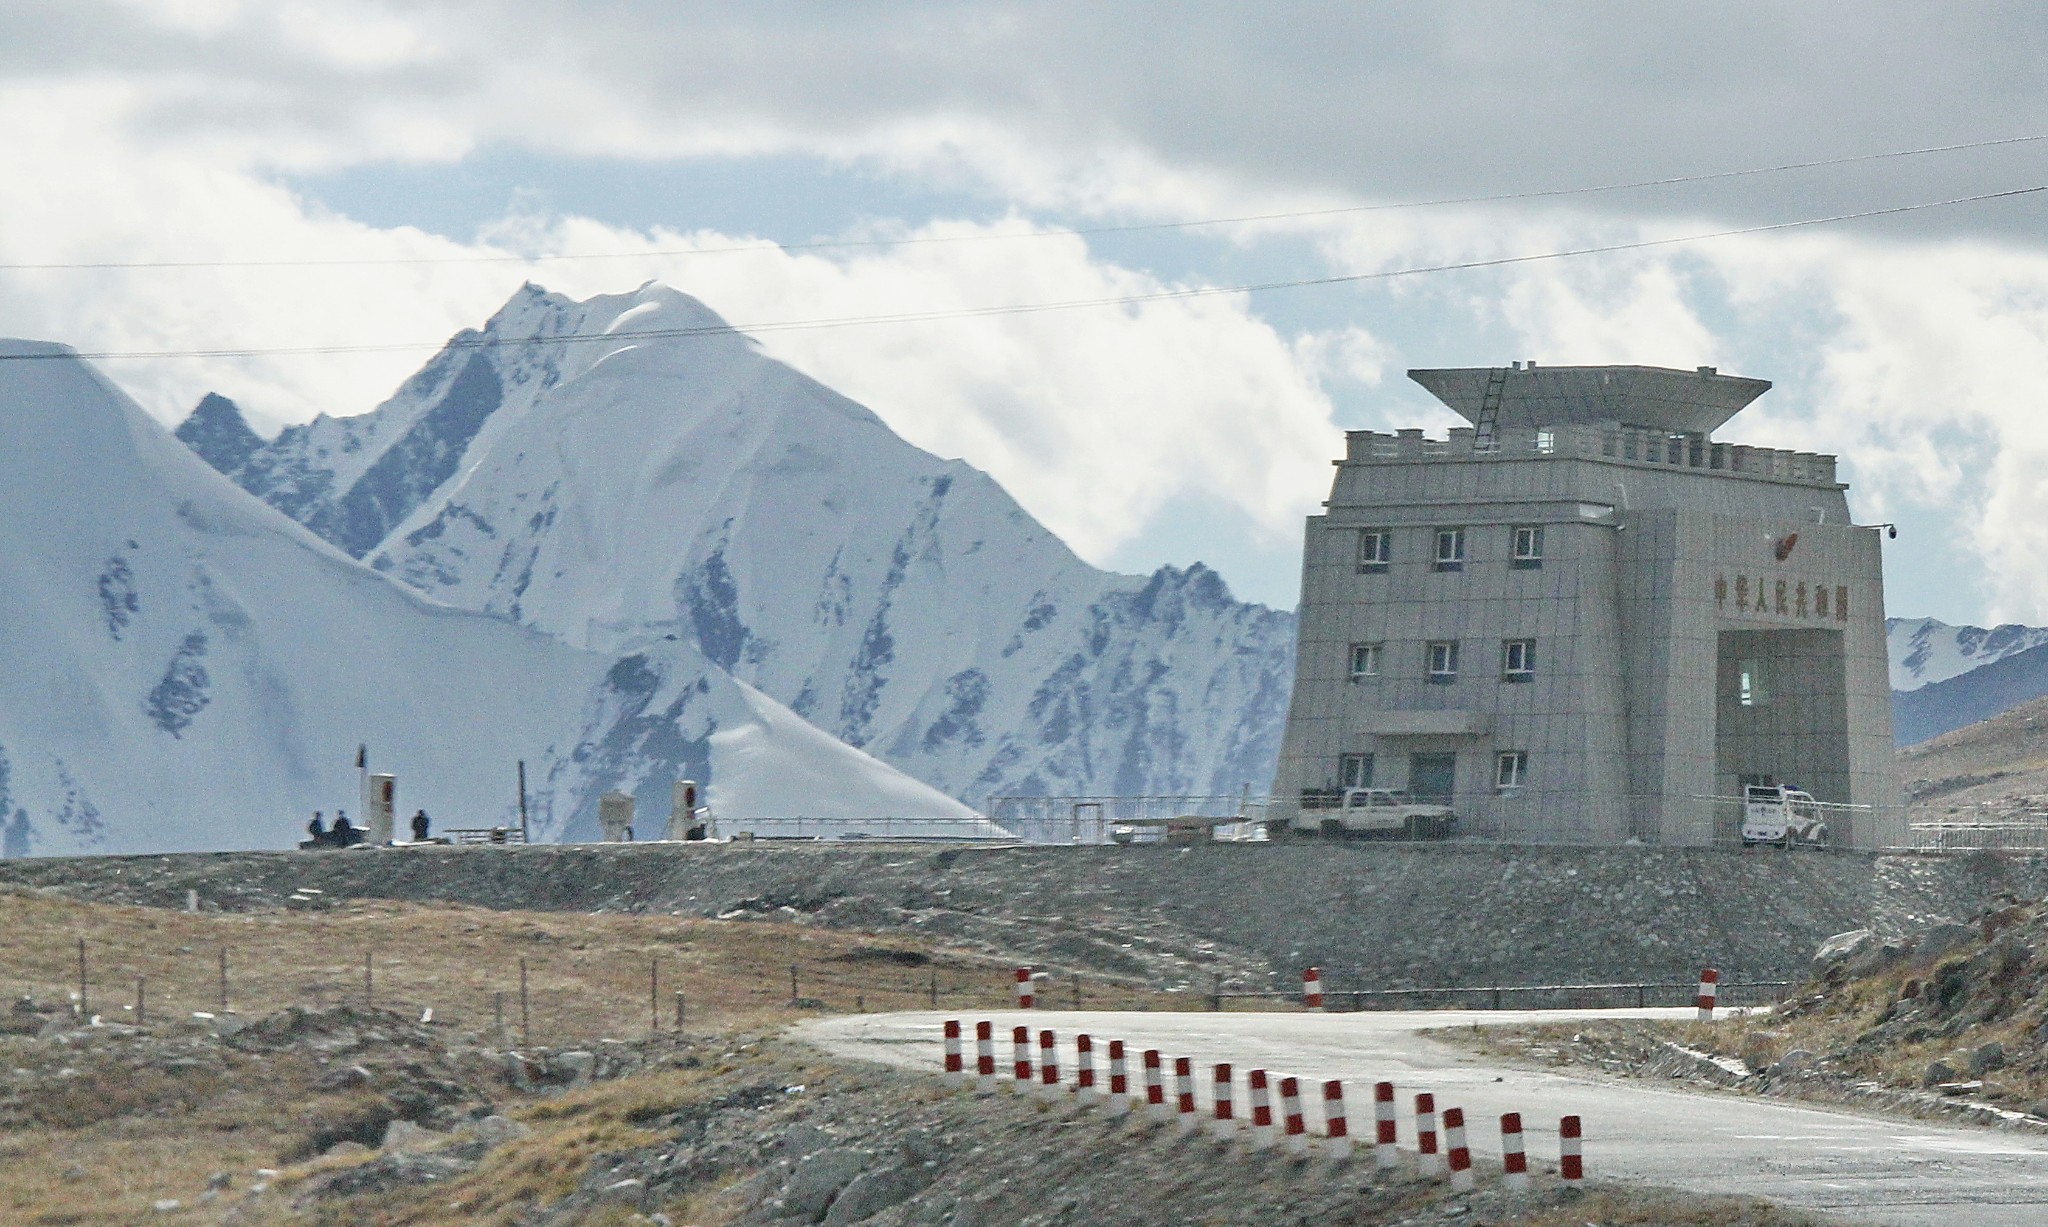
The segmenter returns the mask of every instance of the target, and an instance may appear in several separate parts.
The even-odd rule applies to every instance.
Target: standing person
[[[318,847],[327,841],[327,833],[325,828],[321,811],[315,811],[313,816],[306,829],[310,838],[308,842],[302,846]]]
[[[349,821],[344,810],[337,810],[337,815],[330,832],[330,841],[335,847],[346,848],[355,843],[356,833]]]
[[[430,821],[424,810],[420,808],[411,819],[411,827],[413,842],[422,843],[427,842]]]

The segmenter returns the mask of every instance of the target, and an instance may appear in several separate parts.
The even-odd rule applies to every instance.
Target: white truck
[[[1456,827],[1456,816],[1447,805],[1416,801],[1403,790],[1367,788],[1345,788],[1339,806],[1320,810],[1303,810],[1297,829],[1313,829],[1327,837],[1422,840],[1448,838]]]
[[[1826,847],[1827,828],[1818,802],[1807,792],[1783,785],[1749,785],[1744,787],[1742,839],[1744,846],[1774,844],[1788,849],[1795,846]]]

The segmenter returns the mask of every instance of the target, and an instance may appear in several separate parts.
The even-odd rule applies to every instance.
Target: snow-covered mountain
[[[1913,619],[1892,618],[1887,621],[1892,690],[1903,693],[1966,673],[1983,666],[2048,642],[2048,629],[2007,623],[1993,628],[1950,625],[1931,618]]]
[[[212,398],[178,432],[214,466],[331,542],[438,601],[512,618],[578,648],[617,655],[672,635],[830,734],[954,795],[979,802],[992,794],[1182,793],[1264,788],[1270,777],[1292,675],[1293,615],[1234,600],[1219,577],[1199,565],[1141,577],[1106,573],[1083,563],[981,471],[913,448],[868,410],[765,355],[698,301],[652,283],[634,293],[576,302],[528,285],[479,331],[462,333],[374,413],[295,426],[268,443],[256,440],[231,404]]]
[[[426,808],[443,827],[504,823],[514,811],[513,762],[527,759],[538,835],[592,834],[597,794],[615,786],[637,791],[661,824],[672,779],[698,777],[723,815],[955,815],[961,805],[820,732],[704,658],[689,641],[655,638],[627,653],[588,652],[508,621],[437,605],[376,574],[224,480],[66,349],[36,342],[0,341],[0,743],[0,851],[8,855],[289,845],[313,809],[355,811],[354,746],[369,743],[375,768],[395,772],[401,809]]]

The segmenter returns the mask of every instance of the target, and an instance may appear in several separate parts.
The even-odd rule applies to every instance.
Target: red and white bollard
[[[965,1079],[962,1045],[962,1026],[959,1020],[947,1020],[944,1024],[944,1078],[950,1084],[958,1085]]]
[[[1567,1187],[1576,1188],[1583,1179],[1582,1134],[1581,1118],[1575,1115],[1561,1117],[1559,1125],[1560,1156],[1559,1167],[1560,1178],[1567,1183]]]
[[[1279,1088],[1286,1150],[1293,1155],[1304,1155],[1308,1153],[1308,1142],[1305,1119],[1301,1101],[1299,1078],[1289,1076],[1281,1079]]]
[[[1448,1162],[1451,1189],[1466,1193],[1474,1188],[1471,1157],[1467,1142],[1463,1110],[1457,1106],[1444,1109],[1443,1121],[1448,1153]]]
[[[1440,1151],[1434,1098],[1432,1093],[1418,1093],[1415,1099],[1416,1130],[1418,1155],[1418,1173],[1426,1177],[1438,1176],[1444,1172],[1444,1159]]]
[[[1125,1046],[1122,1040],[1112,1040],[1109,1044],[1109,1085],[1108,1106],[1112,1115],[1123,1115],[1129,1111],[1130,1101]]]
[[[1234,1114],[1233,1091],[1234,1074],[1232,1066],[1227,1063],[1220,1063],[1214,1066],[1212,1086],[1213,1110],[1211,1125],[1211,1135],[1221,1140],[1229,1137],[1237,1130]]]
[[[1353,1148],[1349,1135],[1343,1096],[1343,1086],[1341,1080],[1328,1080],[1323,1085],[1324,1115],[1327,1152],[1333,1159],[1342,1160],[1348,1159]]]
[[[1089,1035],[1083,1033],[1076,1036],[1077,1057],[1075,1071],[1074,1091],[1083,1103],[1093,1103],[1099,1098],[1094,1065],[1092,1040]]]
[[[1196,1132],[1199,1128],[1199,1118],[1194,1089],[1192,1060],[1185,1057],[1176,1057],[1175,1062],[1175,1085],[1179,1127],[1182,1132]]]
[[[1060,1090],[1055,1033],[1050,1030],[1040,1030],[1039,1035],[1040,1069],[1042,1080],[1042,1092],[1049,1096],[1056,1095]]]
[[[1031,968],[1026,967],[1015,968],[1015,987],[1017,1008],[1022,1009],[1034,1008],[1035,994]]]
[[[1308,967],[1303,974],[1303,1007],[1309,1009],[1323,1009],[1324,1001],[1319,967]]]
[[[1713,1021],[1718,992],[1719,971],[1711,968],[1701,970],[1696,1003],[1698,1012],[1697,1021],[1704,1022]]]
[[[977,1076],[977,1094],[984,1095],[992,1094],[996,1088],[996,1071],[992,1022],[979,1021],[976,1028],[977,1058],[976,1072]]]
[[[1146,1050],[1142,1056],[1142,1061],[1148,1116],[1155,1121],[1164,1121],[1172,1115],[1171,1108],[1166,1099],[1161,1055],[1158,1050]]]
[[[1248,1073],[1248,1092],[1251,1110],[1251,1141],[1254,1149],[1265,1149],[1272,1146],[1276,1134],[1267,1070],[1255,1069]]]
[[[1015,1026],[1013,1030],[1013,1075],[1012,1090],[1021,1093],[1027,1093],[1032,1089],[1033,1079],[1029,1029],[1023,1026]]]
[[[1501,1126],[1504,1185],[1510,1192],[1522,1192],[1529,1188],[1529,1179],[1520,1113],[1509,1112],[1500,1117]]]
[[[1394,1083],[1382,1081],[1375,1084],[1375,1156],[1378,1167],[1390,1168],[1398,1165],[1397,1134],[1397,1112]]]

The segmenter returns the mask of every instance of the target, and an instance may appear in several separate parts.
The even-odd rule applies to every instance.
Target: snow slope
[[[2048,642],[2048,629],[2008,623],[1988,629],[1971,626],[1953,626],[1931,618],[1887,620],[1892,690],[1905,692],[1955,677],[1988,664]]]
[[[625,786],[665,817],[669,783],[683,773],[706,782],[711,803],[727,816],[785,813],[808,798],[779,782],[832,778],[838,814],[960,814],[959,804],[825,736],[732,679],[687,643],[658,640],[625,657],[583,651],[507,621],[435,605],[370,571],[225,481],[62,346],[0,340],[0,675],[0,850],[8,855],[279,846],[296,839],[310,810],[356,809],[355,745],[368,742],[375,768],[398,774],[401,810],[425,807],[441,826],[497,824],[514,813],[513,762],[527,759],[538,835],[588,835],[600,791]]]
[[[1292,677],[1293,615],[1234,600],[1218,576],[1199,565],[1142,576],[1111,575],[1084,564],[982,472],[907,445],[868,410],[763,354],[698,301],[656,283],[578,303],[528,285],[479,331],[463,334],[371,415],[315,421],[251,452],[218,410],[180,432],[237,482],[357,556],[438,600],[515,619],[577,647],[617,654],[672,635],[830,734],[956,796],[979,801],[994,793],[1182,793],[1266,787]]]

